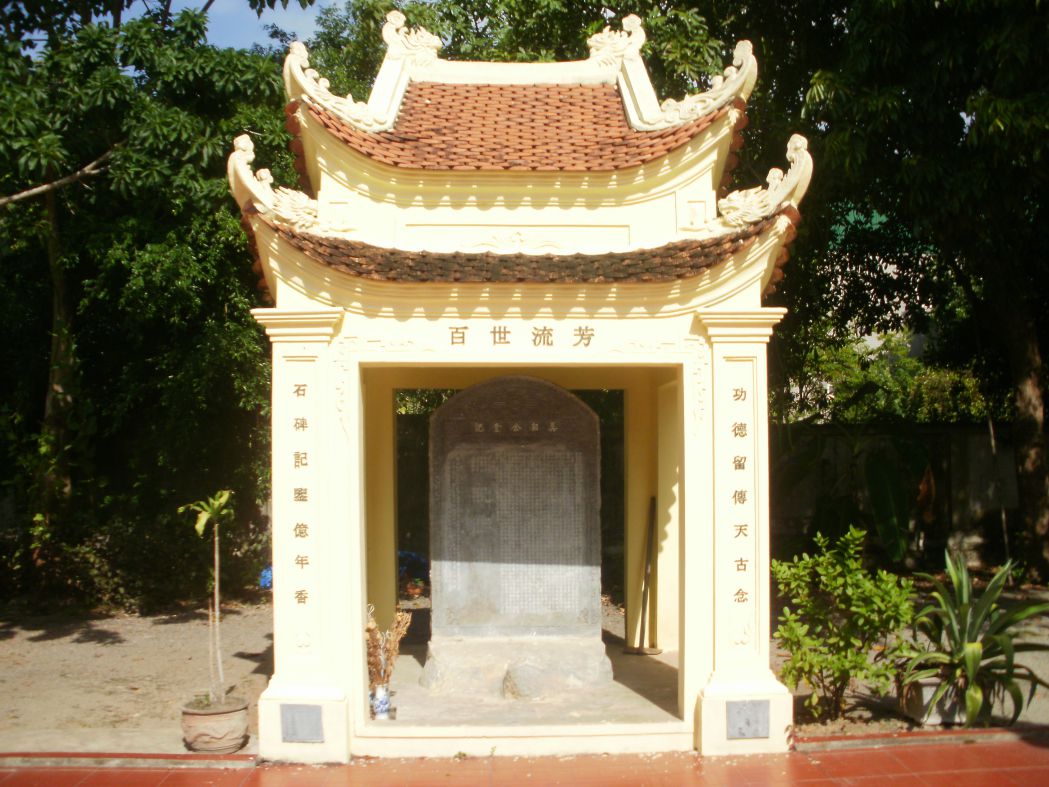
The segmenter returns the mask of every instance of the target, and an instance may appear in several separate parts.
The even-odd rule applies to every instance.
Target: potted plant
[[[918,652],[907,663],[901,688],[901,704],[905,713],[924,723],[950,723],[961,720],[966,726],[989,724],[993,707],[1007,695],[1012,701],[1011,725],[1017,720],[1025,704],[1018,682],[1029,683],[1028,703],[1038,686],[1049,686],[1028,667],[1017,663],[1016,653],[1049,650],[1049,645],[1014,641],[1024,633],[1017,626],[1032,617],[1049,611],[1049,603],[1023,602],[1000,606],[999,600],[1014,566],[1011,560],[999,569],[981,594],[974,592],[971,578],[963,559],[946,554],[946,570],[950,588],[928,574],[919,575],[933,583],[933,601],[918,614],[915,628],[920,637],[913,643]]]
[[[212,592],[208,602],[210,684],[208,693],[200,695],[184,705],[182,709],[182,726],[184,742],[189,750],[216,753],[227,753],[237,751],[248,741],[248,703],[244,698],[227,694],[221,653],[220,610],[220,529],[233,518],[230,490],[220,490],[211,497],[180,507],[179,512],[193,511],[197,514],[195,528],[199,537],[205,537],[210,527],[213,551]]]

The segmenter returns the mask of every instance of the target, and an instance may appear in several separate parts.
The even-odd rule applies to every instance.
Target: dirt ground
[[[202,610],[154,616],[57,616],[0,618],[0,751],[54,750],[63,741],[65,750],[87,750],[107,744],[106,732],[127,735],[126,747],[158,741],[157,748],[176,751],[179,745],[179,709],[185,701],[205,692],[208,681],[206,614]],[[272,669],[272,613],[268,604],[230,606],[225,609],[222,629],[227,684],[254,702],[264,688]],[[853,697],[861,704],[842,721],[820,725],[799,723],[799,736],[904,731],[913,726],[894,714],[889,704],[866,703],[862,694]],[[1049,724],[1049,692],[1041,691],[1021,721]],[[606,607],[605,628],[614,636],[622,637],[622,611]],[[1031,653],[1025,661],[1049,679],[1049,656]],[[1049,619],[1039,622],[1043,641],[1049,642]],[[118,742],[100,750],[127,750]],[[779,653],[773,661],[781,663],[785,654]]]
[[[209,682],[206,611],[153,616],[80,616],[58,615],[0,620],[0,750],[34,750],[32,732],[45,732],[44,741],[66,739],[73,750],[91,739],[90,730],[110,730],[130,732],[171,730],[171,744],[177,748],[181,705],[206,691]],[[265,686],[272,669],[272,613],[268,604],[225,608],[222,629],[226,683],[254,701]]]

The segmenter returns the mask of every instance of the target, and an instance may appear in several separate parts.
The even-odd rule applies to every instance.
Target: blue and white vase
[[[390,700],[388,691],[386,685],[377,685],[373,693],[371,699],[374,718],[377,720],[389,720]]]

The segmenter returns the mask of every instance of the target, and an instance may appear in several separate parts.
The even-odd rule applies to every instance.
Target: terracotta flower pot
[[[236,752],[248,742],[248,702],[241,697],[231,696],[218,703],[205,703],[195,700],[182,707],[182,727],[184,744],[192,751],[220,754]]]

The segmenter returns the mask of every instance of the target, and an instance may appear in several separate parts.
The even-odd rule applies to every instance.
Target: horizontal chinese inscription
[[[494,324],[486,329],[479,326],[463,325],[448,326],[448,341],[450,346],[480,346],[484,344],[491,346],[504,346],[519,345],[539,348],[568,347],[589,348],[598,333],[591,325],[577,325],[570,327],[559,325],[543,325],[523,326],[500,324]]]

